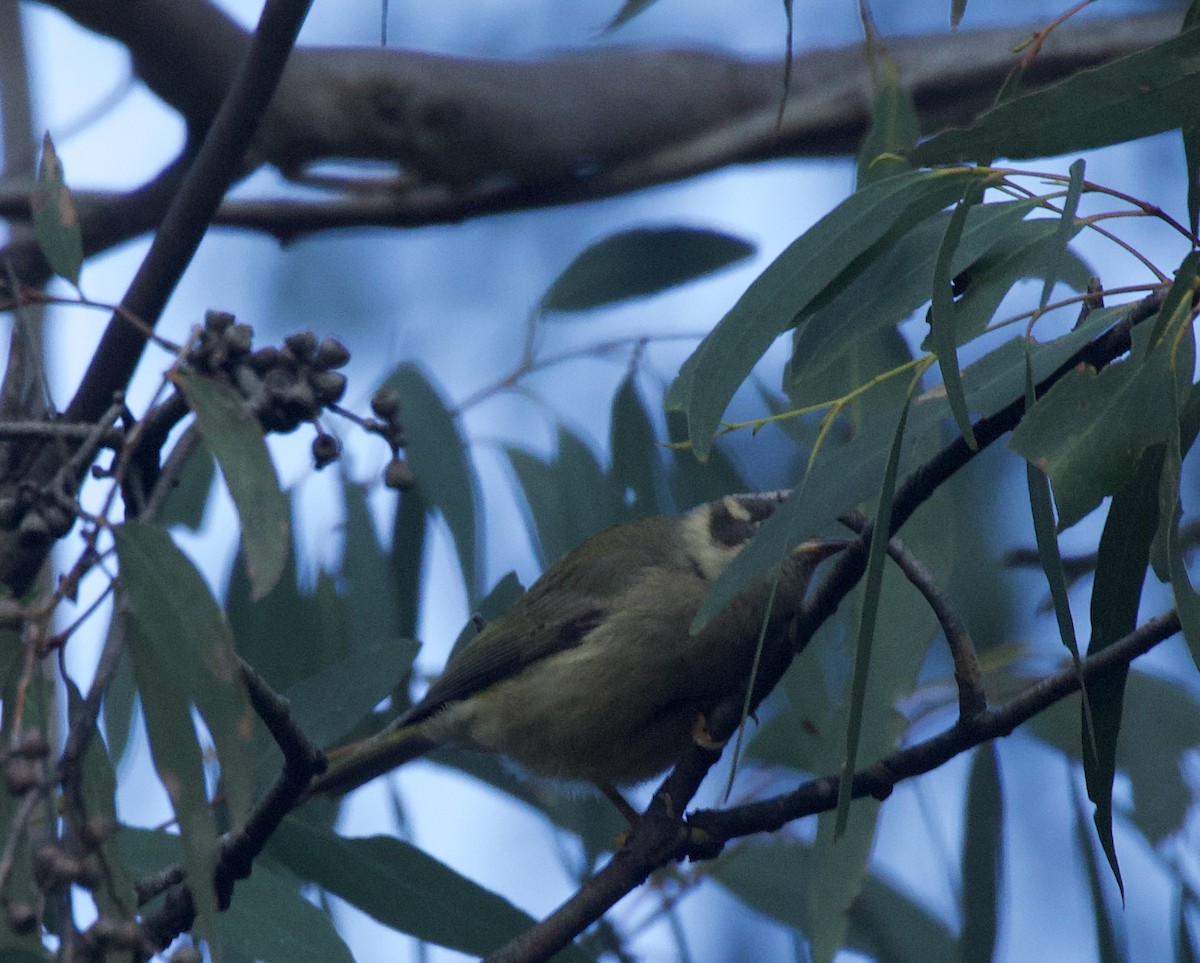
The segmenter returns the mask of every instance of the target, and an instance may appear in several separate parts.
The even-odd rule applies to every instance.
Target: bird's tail
[[[386,730],[366,739],[330,750],[327,754],[329,767],[309,788],[307,795],[341,796],[381,775],[425,754],[439,744],[422,734],[418,725],[407,725],[396,729]]]

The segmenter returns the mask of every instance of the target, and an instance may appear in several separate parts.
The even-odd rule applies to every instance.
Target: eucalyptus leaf
[[[114,530],[123,591],[129,602],[128,629],[137,642],[131,645],[137,682],[154,745],[157,730],[159,747],[156,756],[163,751],[163,739],[179,736],[191,727],[188,705],[193,702],[204,718],[217,749],[224,787],[236,820],[245,817],[251,804],[250,751],[254,716],[243,683],[232,633],[201,575],[163,529],[150,523],[130,519]],[[190,778],[190,756],[177,761]],[[152,710],[148,703],[152,693],[158,704]],[[195,744],[194,732],[185,742]]]
[[[1192,27],[1174,38],[1145,50],[1091,69],[1079,71],[1063,81],[1003,103],[982,114],[970,127],[946,130],[921,143],[912,154],[913,163],[924,165],[974,160],[987,163],[997,156],[1015,159],[1047,157],[1083,151],[1136,139],[1179,127],[1195,118],[1194,106],[1200,94],[1200,27]]]
[[[611,415],[610,448],[612,460],[610,476],[614,485],[624,494],[622,520],[629,521],[652,515],[668,513],[672,508],[665,501],[666,474],[662,454],[651,421],[638,393],[635,376],[632,370],[621,383],[614,398]]]
[[[1000,911],[999,889],[1004,870],[1003,845],[1003,823],[1004,805],[999,770],[999,758],[993,743],[986,743],[975,750],[968,779],[965,830],[962,857],[962,877],[961,896],[963,924],[960,942],[962,963],[990,963],[994,955]]]
[[[719,231],[682,227],[638,228],[618,233],[589,246],[560,274],[539,302],[539,310],[548,313],[584,311],[630,299],[649,296],[715,272],[750,257],[754,252],[754,245]]]
[[[915,147],[920,135],[919,122],[912,94],[900,82],[893,67],[875,92],[870,113],[870,125],[857,155],[856,183],[859,189],[890,176],[911,170],[911,164],[901,156]]]
[[[551,461],[547,462],[525,452],[509,448],[507,453],[521,486],[529,512],[529,527],[535,535],[541,561],[544,568],[565,555],[588,537],[619,522],[622,515],[622,492],[604,471],[586,444],[565,427],[559,427],[557,452]]]
[[[440,510],[453,536],[469,597],[476,600],[481,591],[479,516],[481,509],[478,480],[455,416],[434,384],[420,368],[411,364],[403,364],[387,380],[384,386],[394,389],[401,398],[401,420],[405,429],[406,451],[421,496],[430,508]]]
[[[502,898],[468,880],[414,846],[388,836],[347,838],[321,831],[291,816],[284,820],[266,848],[269,854],[303,879],[321,886],[388,926],[421,939],[477,956],[488,953],[533,924],[533,920]],[[562,959],[578,959],[578,953],[568,948]]]
[[[800,315],[820,298],[829,297],[859,274],[870,260],[883,252],[875,247],[887,237],[887,245],[898,243],[905,233],[961,196],[967,184],[981,175],[972,170],[920,171],[897,175],[868,186],[844,201],[792,244],[758,277],[682,367],[666,398],[666,407],[684,411],[688,416],[689,436],[698,457],[706,458],[724,411],[735,392],[776,337],[792,327]]]
[[[242,546],[254,599],[262,598],[276,585],[285,568],[289,550],[290,506],[280,488],[274,465],[266,448],[261,427],[242,398],[226,385],[192,371],[177,370],[171,376],[183,393],[195,414],[206,444],[216,458],[239,514]]]

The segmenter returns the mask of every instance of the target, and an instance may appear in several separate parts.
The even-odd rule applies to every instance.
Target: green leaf
[[[237,882],[229,910],[219,916],[216,930],[224,947],[248,958],[267,961],[284,960],[314,960],[349,961],[353,959],[335,929],[329,915],[298,895],[297,885],[260,861],[249,878]],[[164,831],[122,826],[116,836],[120,852],[131,871],[140,877],[152,876],[180,859],[180,838]]]
[[[440,510],[453,536],[469,597],[474,602],[482,592],[482,574],[480,569],[479,504],[478,481],[455,417],[432,382],[416,365],[403,364],[387,380],[384,385],[397,391],[401,399],[401,414],[407,442],[406,453],[417,481],[417,489],[430,507]]]
[[[635,298],[646,297],[715,272],[749,257],[754,253],[754,246],[743,240],[718,231],[680,227],[630,229],[608,237],[589,246],[560,274],[540,300],[538,307],[541,312],[579,312]]]
[[[202,441],[186,463],[178,483],[167,496],[155,520],[167,528],[177,524],[197,532],[201,526],[215,474],[215,463],[211,452]]]
[[[385,925],[427,941],[478,956],[493,950],[532,924],[533,920],[502,898],[463,877],[414,846],[388,836],[345,838],[318,830],[294,817],[285,818],[267,848],[268,853],[303,879],[311,881],[362,910]],[[568,951],[563,958],[575,955]]]
[[[632,370],[622,382],[613,400],[610,435],[611,466],[610,477],[615,488],[624,494],[622,520],[629,520],[668,512],[671,508],[663,502],[666,480],[662,456],[650,419],[637,390],[635,374]]]
[[[1124,929],[1121,916],[1112,913],[1105,895],[1100,864],[1096,856],[1093,840],[1084,819],[1084,803],[1077,793],[1073,791],[1076,838],[1083,853],[1092,905],[1096,934],[1099,963],[1124,963],[1129,958],[1124,946]]]
[[[914,164],[925,165],[975,160],[985,163],[998,156],[1016,159],[1048,157],[1125,142],[1178,127],[1195,116],[1194,106],[1200,93],[1200,28],[1192,28],[1175,38],[1145,50],[1092,69],[1081,71],[1059,83],[1003,103],[982,114],[970,127],[943,131],[918,146],[911,156]]]
[[[292,706],[292,718],[309,739],[319,746],[329,746],[338,742],[355,728],[394,688],[406,675],[419,648],[416,642],[407,639],[382,641],[372,650],[362,651],[290,687],[284,694]]]
[[[290,513],[288,500],[280,490],[278,478],[265,444],[261,427],[241,397],[225,385],[195,372],[179,370],[170,376],[184,394],[189,406],[193,410],[206,443],[218,462],[241,520],[241,541],[254,599],[262,598],[276,585],[285,567],[289,550]]]
[[[1193,588],[1187,568],[1179,529],[1182,507],[1180,497],[1183,451],[1181,432],[1177,426],[1169,434],[1160,487],[1160,512],[1168,519],[1167,548],[1172,595],[1180,620],[1183,636],[1195,664],[1200,668],[1200,597]],[[1174,423],[1178,426],[1180,421],[1177,394],[1172,383],[1167,390],[1167,402]],[[1190,381],[1190,366],[1185,376]]]
[[[835,532],[834,519],[845,509],[876,496],[895,431],[886,419],[873,419],[857,435],[839,447],[826,447],[816,458],[812,469],[793,489],[792,494],[781,503],[714,584],[697,617],[706,619],[726,605],[754,578],[780,560],[807,537]],[[1021,339],[1008,342],[962,371],[968,410],[988,416],[1024,394],[1026,345]],[[1041,381],[1100,333],[1122,317],[1128,310],[1127,306],[1093,311],[1084,323],[1068,334],[1049,342],[1029,346],[1035,381]],[[908,431],[911,441],[901,462],[902,471],[913,470],[930,444],[942,443],[943,421],[950,414],[945,398],[927,394],[913,402]]]
[[[218,838],[216,826],[207,798],[202,754],[192,722],[189,699],[170,663],[152,637],[144,633],[139,620],[131,617],[126,633],[141,698],[151,753],[156,771],[169,796],[180,829],[184,865],[189,879],[196,910],[196,932],[203,938],[211,938],[215,931],[217,909],[216,894],[212,884]]]
[[[994,743],[986,743],[975,750],[968,782],[964,838],[962,856],[962,882],[961,895],[963,922],[960,944],[962,963],[990,963],[994,955],[999,914],[999,889],[1003,873],[1003,798],[998,759]]]
[[[1049,482],[1046,476],[1031,463],[1026,463],[1026,471],[1032,518],[1039,558],[1049,587],[1061,639],[1071,655],[1083,700],[1084,763],[1085,771],[1096,770],[1098,763],[1095,731],[1089,694],[1081,668],[1081,658],[1074,627],[1064,570],[1055,531],[1054,509]],[[1034,404],[1035,390],[1031,364],[1027,355],[1026,366],[1026,410]]]
[[[955,301],[957,342],[961,345],[984,333],[993,321],[1002,303],[1017,282],[1026,278],[1046,278],[1052,261],[1056,265],[1060,280],[1078,292],[1085,291],[1093,272],[1088,264],[1070,249],[1060,250],[1057,258],[1047,258],[1047,247],[1056,248],[1059,244],[1057,222],[1046,219],[1022,222],[1021,227],[1028,229],[1029,241],[1022,246],[1003,249],[998,246],[970,267],[966,274],[966,289]],[[931,347],[927,340],[922,349]]]
[[[1172,332],[1179,333],[1184,327],[1189,326],[1193,318],[1193,302],[1200,288],[1200,253],[1191,250],[1185,257],[1176,273],[1174,282],[1165,299],[1156,319],[1149,342],[1149,349],[1155,349],[1164,337]]]
[[[871,108],[869,128],[857,155],[857,168],[856,185],[860,189],[890,176],[911,170],[911,164],[900,157],[885,157],[880,155],[900,155],[914,148],[920,135],[919,122],[911,93],[900,82],[893,68],[884,82],[876,89]]]
[[[813,846],[789,842],[772,845],[741,845],[712,865],[712,876],[750,908],[795,929],[810,941],[812,959],[821,963],[830,960],[845,940],[852,909],[860,900],[867,876],[864,871],[873,834],[859,833],[858,823],[873,826],[865,811],[854,823],[851,835],[836,846],[830,846],[832,821],[830,813],[818,818],[818,843]],[[878,809],[878,803],[871,803],[871,808]]]
[[[1088,649],[1089,655],[1097,653],[1135,629],[1150,550],[1158,523],[1157,491],[1162,472],[1164,452],[1158,449],[1143,455],[1133,480],[1114,496],[1100,540],[1091,600],[1092,635]],[[1123,664],[1088,681],[1088,693],[1095,735],[1096,764],[1084,767],[1089,796],[1095,805],[1094,820],[1099,839],[1119,887],[1124,895],[1112,827],[1113,814],[1112,795],[1128,668]]]
[[[982,175],[972,170],[937,170],[898,175],[871,185],[851,196],[795,241],[758,277],[682,367],[666,398],[666,407],[687,413],[690,439],[699,458],[705,458],[729,400],[776,337],[794,325],[797,318],[819,298],[830,296],[860,273],[872,258],[883,253],[874,246],[887,237],[890,245],[898,243],[907,231],[960,197],[968,182]]]
[[[420,604],[420,593],[424,566],[428,508],[420,492],[414,489],[401,494],[393,525],[392,542],[387,564],[397,613],[397,631],[401,638],[416,638]]]
[[[880,331],[891,330],[930,299],[937,255],[950,214],[937,214],[914,227],[901,242],[881,252],[832,298],[821,302],[800,318],[795,331],[793,353],[784,377],[784,388],[797,406],[830,400],[808,384],[821,381],[823,372],[841,372],[846,354],[853,350],[856,341],[873,338]],[[985,280],[986,264],[1002,260],[1035,246],[1052,232],[1054,223],[1047,219],[1028,221],[1023,220],[1035,208],[1036,200],[984,204],[971,208],[960,240],[951,259],[951,277],[970,271],[971,281],[964,302],[972,297],[975,284]],[[957,326],[959,335],[980,333],[960,316]],[[1023,274],[1016,273],[1009,286]]]
[[[135,673],[153,742],[158,721],[169,727],[171,732],[188,731],[187,743],[196,744],[187,705],[193,702],[203,717],[215,744],[222,769],[222,780],[236,821],[248,814],[251,801],[249,754],[254,718],[243,684],[232,634],[199,572],[160,527],[133,519],[114,529],[122,587],[129,603],[128,627],[138,641],[131,645]],[[190,777],[191,756],[178,760]],[[167,731],[158,729],[160,747]],[[152,713],[149,703],[153,696],[157,704]]]
[[[712,449],[706,462],[699,461],[690,447],[670,449],[669,475],[670,491],[675,508],[682,510],[723,497],[731,492],[742,492],[750,489],[724,444],[718,444]],[[686,437],[686,419],[680,412],[666,412],[668,438],[677,443]]]
[[[126,751],[137,708],[137,689],[132,670],[131,661],[126,651],[120,658],[111,682],[105,692],[102,705],[103,729],[109,750],[113,758],[119,762]],[[117,620],[115,613],[107,629],[107,634],[118,631]]]
[[[84,810],[90,820],[104,820],[114,827],[117,823],[116,797],[117,775],[100,733],[95,733],[89,740],[82,759],[82,776],[81,783]],[[92,895],[100,912],[114,919],[131,920],[137,904],[134,881],[119,856],[114,838],[109,835],[100,840],[96,848],[96,854],[104,863],[106,870],[105,884],[94,889]],[[83,700],[72,679],[66,678],[65,682],[72,717]]]
[[[963,391],[957,353],[957,345],[955,307],[951,288],[952,278],[951,266],[954,253],[960,242],[969,211],[981,202],[987,186],[985,181],[977,180],[968,184],[960,201],[951,216],[940,245],[933,275],[932,300],[930,314],[931,337],[935,348],[948,402],[962,436],[973,451],[978,447],[972,429]]]
[[[1127,677],[1116,761],[1117,767],[1128,778],[1133,791],[1133,809],[1131,821],[1153,846],[1180,830],[1189,809],[1193,794],[1180,769],[1180,759],[1195,747],[1195,733],[1200,731],[1200,707],[1184,684],[1132,670]],[[1033,733],[1077,761],[1081,756],[1079,732],[1080,706],[1076,695],[1042,713],[1028,724]]]
[[[835,840],[843,836],[848,823],[853,777],[857,767],[857,759],[875,628],[882,585],[883,569],[886,561],[892,514],[892,501],[897,480],[900,458],[913,392],[918,383],[915,379],[900,414],[880,490],[875,520],[875,529],[871,539],[864,579],[862,611],[854,651],[854,668],[851,686],[845,757],[841,770],[834,833]]]
[[[891,963],[959,963],[955,938],[943,922],[895,886],[876,875],[869,875],[864,879],[862,890],[850,908],[850,927],[845,947]]]
[[[529,512],[529,529],[535,533],[540,560],[545,567],[562,557],[588,537],[619,522],[623,513],[621,493],[602,469],[589,448],[565,427],[559,426],[557,453],[552,461],[547,462],[516,449],[507,449],[507,454],[520,483]]]
[[[256,865],[252,874],[237,884],[229,910],[219,917],[217,930],[225,947],[249,960],[313,960],[354,963],[354,956],[340,936],[329,913],[314,905],[297,892],[297,884],[261,865]]]
[[[353,652],[377,650],[380,643],[401,638],[401,617],[398,609],[399,601],[395,593],[396,585],[389,567],[389,558],[380,545],[367,499],[367,489],[344,478],[342,487],[346,516],[343,528],[345,538],[340,576],[345,587],[347,626]]]
[[[1070,166],[1070,176],[1067,193],[1064,199],[1062,214],[1054,237],[1055,243],[1052,249],[1045,275],[1039,306],[1043,308],[1048,304],[1053,288],[1058,281],[1059,265],[1065,255],[1067,246],[1079,229],[1076,223],[1076,214],[1083,185],[1083,178],[1085,163],[1083,159],[1078,159]]]
[[[965,13],[967,0],[951,0],[951,6],[950,25],[952,30],[957,30]]]
[[[78,288],[84,255],[81,230],[73,199],[64,179],[63,169],[48,131],[44,134],[42,156],[35,187],[30,197],[34,234],[50,269]]]
[[[225,593],[227,619],[232,627],[241,656],[277,691],[283,691],[303,679],[345,658],[354,651],[348,636],[345,599],[337,593],[334,576],[323,572],[318,574],[315,588],[303,594],[298,590],[294,558],[290,552],[285,572],[273,590],[260,600],[251,602],[252,587],[245,574],[241,556],[235,559]],[[281,645],[280,639],[293,640],[293,644]]]
[[[1093,510],[1105,496],[1114,494],[1132,477],[1139,455],[1146,447],[1164,442],[1170,429],[1169,414],[1160,402],[1169,354],[1161,349],[1144,356],[1136,349],[1128,359],[1109,364],[1099,372],[1081,368],[1068,373],[1030,407],[1010,439],[1010,447],[1051,479],[1060,515],[1060,530],[1070,527]],[[1134,333],[1135,346],[1144,346],[1149,332],[1137,329]]]

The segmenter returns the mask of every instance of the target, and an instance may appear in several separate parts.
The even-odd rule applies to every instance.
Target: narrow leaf
[[[292,707],[292,719],[317,746],[329,746],[343,738],[392,692],[397,682],[405,677],[418,650],[417,644],[409,639],[378,644],[374,650],[360,652],[290,687],[284,694]]]
[[[977,445],[967,409],[958,362],[955,307],[951,289],[952,282],[951,263],[963,233],[969,211],[981,202],[987,185],[984,180],[975,180],[968,184],[947,225],[938,253],[933,275],[932,301],[930,313],[931,334],[949,404],[964,440],[973,451]]]
[[[654,4],[657,0],[625,0],[620,10],[604,28],[604,33],[610,33],[629,21]]]
[[[217,831],[206,793],[202,754],[192,721],[188,697],[154,639],[145,634],[137,618],[130,618],[127,630],[127,639],[142,703],[150,749],[156,771],[167,792],[180,829],[184,863],[197,913],[196,934],[209,939],[215,932],[217,910],[216,895],[212,882],[216,861]]]
[[[1085,161],[1080,159],[1071,164],[1068,188],[1063,204],[1063,210],[1055,236],[1055,244],[1051,250],[1044,280],[1039,306],[1043,308],[1048,304],[1053,288],[1058,281],[1059,265],[1065,255],[1066,247],[1078,229],[1075,223],[1075,217],[1082,190]]]
[[[914,390],[919,382],[914,381],[900,414],[881,487],[875,519],[875,527],[869,550],[863,590],[861,619],[855,644],[854,667],[851,688],[845,759],[841,770],[834,833],[834,839],[840,838],[846,830],[866,695],[874,632],[890,530],[893,499],[906,426]]]
[[[1194,117],[1194,107],[1200,93],[1200,30],[1195,26],[1175,38],[1145,50],[1092,69],[1080,71],[1062,82],[1005,102],[982,114],[971,127],[946,130],[919,145],[911,157],[916,164],[926,165],[974,160],[985,162],[1000,156],[1015,159],[1057,156],[1124,142],[1179,127]]]
[[[856,184],[859,189],[886,178],[912,169],[911,164],[900,156],[885,156],[906,154],[915,146],[920,135],[919,122],[911,93],[901,84],[894,68],[889,69],[887,78],[876,90],[871,108],[869,128],[857,155],[857,169]]]
[[[672,508],[665,503],[666,474],[660,447],[648,414],[638,393],[635,372],[631,370],[618,389],[612,404],[610,439],[611,462],[610,475],[614,486],[623,496],[624,511],[623,518],[628,520],[669,512]]]
[[[646,297],[710,274],[750,257],[755,252],[752,244],[723,232],[683,227],[633,229],[613,235],[589,246],[559,275],[539,302],[541,312],[579,312],[635,298]]]
[[[1163,468],[1163,451],[1146,452],[1132,481],[1114,496],[1100,540],[1091,600],[1092,634],[1088,651],[1091,656],[1134,630],[1152,543],[1158,523],[1157,491]],[[1121,728],[1128,666],[1122,665],[1092,678],[1088,691],[1097,752],[1093,765],[1084,767],[1089,799],[1095,804],[1094,821],[1101,846],[1123,897],[1124,892],[1114,840],[1112,792],[1117,763],[1118,738]]]
[[[532,924],[532,919],[502,898],[468,880],[415,847],[391,837],[343,838],[317,829],[292,816],[285,819],[267,847],[270,854],[302,878],[314,882],[388,926],[430,942],[476,956],[490,952]],[[563,959],[579,958],[576,952],[567,950]]]
[[[1146,447],[1164,442],[1170,430],[1169,412],[1161,402],[1163,381],[1168,380],[1169,353],[1164,346],[1148,353],[1145,346],[1150,334],[1144,326],[1134,331],[1134,349],[1129,358],[1110,364],[1098,372],[1083,367],[1067,373],[1029,409],[1010,439],[1010,447],[1052,480],[1060,513],[1059,526],[1065,530],[1096,508],[1104,497],[1115,493],[1128,482],[1136,469],[1138,456]]]
[[[135,675],[144,705],[149,696],[147,687],[148,664],[155,665],[154,674],[165,673],[159,701],[177,699],[160,713],[181,713],[191,727],[186,707],[193,702],[205,720],[217,750],[225,790],[236,820],[248,813],[251,800],[249,753],[253,729],[253,713],[243,686],[232,635],[205,582],[187,557],[177,548],[166,531],[150,523],[131,520],[114,529],[123,589],[129,601],[129,628],[137,630],[139,643],[133,650]]]
[[[1164,506],[1170,520],[1167,536],[1167,548],[1171,588],[1183,635],[1195,664],[1200,668],[1200,599],[1192,585],[1184,557],[1184,550],[1179,530],[1179,522],[1182,515],[1180,492],[1182,465],[1182,444],[1179,430],[1174,430],[1169,437],[1163,467]],[[1168,400],[1172,414],[1178,424],[1178,404],[1173,386],[1168,392]]]
[[[398,392],[402,402],[401,415],[407,441],[406,454],[416,477],[417,489],[429,507],[440,510],[453,537],[470,599],[474,603],[482,592],[482,574],[479,563],[481,548],[479,530],[480,503],[478,481],[464,440],[455,417],[431,380],[415,365],[403,364],[384,383]]]
[[[889,237],[888,247],[900,241],[906,232],[960,197],[968,182],[980,176],[975,170],[936,170],[902,174],[880,181],[849,197],[791,244],[754,282],[685,363],[667,395],[666,407],[686,412],[690,436],[697,458],[706,458],[722,416],[732,396],[773,341],[821,296],[830,296],[860,273],[870,261],[866,254],[880,255],[883,250],[873,250],[878,242]]]
[[[975,750],[968,781],[965,828],[962,856],[962,882],[961,893],[963,925],[960,941],[962,963],[990,963],[994,954],[1000,909],[999,892],[1004,863],[1002,827],[1004,808],[998,758],[994,743],[986,743]]]
[[[1049,588],[1061,639],[1071,655],[1078,677],[1083,700],[1084,727],[1084,771],[1097,766],[1097,753],[1090,701],[1080,665],[1081,659],[1075,632],[1061,556],[1057,541],[1053,506],[1049,480],[1039,469],[1027,461],[1026,470],[1032,518],[1039,557]],[[1026,411],[1034,404],[1035,392],[1031,361],[1026,356]]]
[[[1112,913],[1106,899],[1101,868],[1084,816],[1084,805],[1073,785],[1074,821],[1078,842],[1083,852],[1094,919],[1099,963],[1125,963],[1127,955],[1123,948],[1123,928],[1120,917]]]
[[[604,471],[588,446],[566,428],[559,426],[557,453],[549,463],[518,449],[509,449],[507,453],[521,486],[528,510],[528,526],[534,535],[543,567],[552,564],[588,537],[620,521],[622,514],[622,493]]]
[[[289,549],[290,511],[288,501],[281,491],[274,465],[266,448],[261,427],[242,399],[227,386],[197,373],[180,370],[171,376],[194,412],[207,445],[217,460],[239,514],[242,546],[254,599],[262,598],[276,585],[286,565]]]

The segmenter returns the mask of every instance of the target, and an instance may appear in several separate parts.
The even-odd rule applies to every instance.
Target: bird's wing
[[[529,665],[554,654],[578,646],[593,629],[603,621],[622,590],[641,577],[641,569],[658,561],[653,539],[646,538],[647,527],[658,521],[650,519],[608,530],[592,538],[588,559],[552,569],[506,612],[488,624],[476,638],[448,664],[443,674],[433,683],[424,697],[392,724],[397,727],[421,721],[455,700],[465,699],[502,680],[515,675]]]
[[[419,702],[409,709],[394,725],[401,726],[420,721],[436,712],[448,703],[466,698],[506,678],[513,676],[532,663],[553,654],[579,645],[587,634],[604,619],[606,608],[591,598],[581,596],[538,599],[532,605],[521,602],[486,626],[479,636],[452,661]]]

